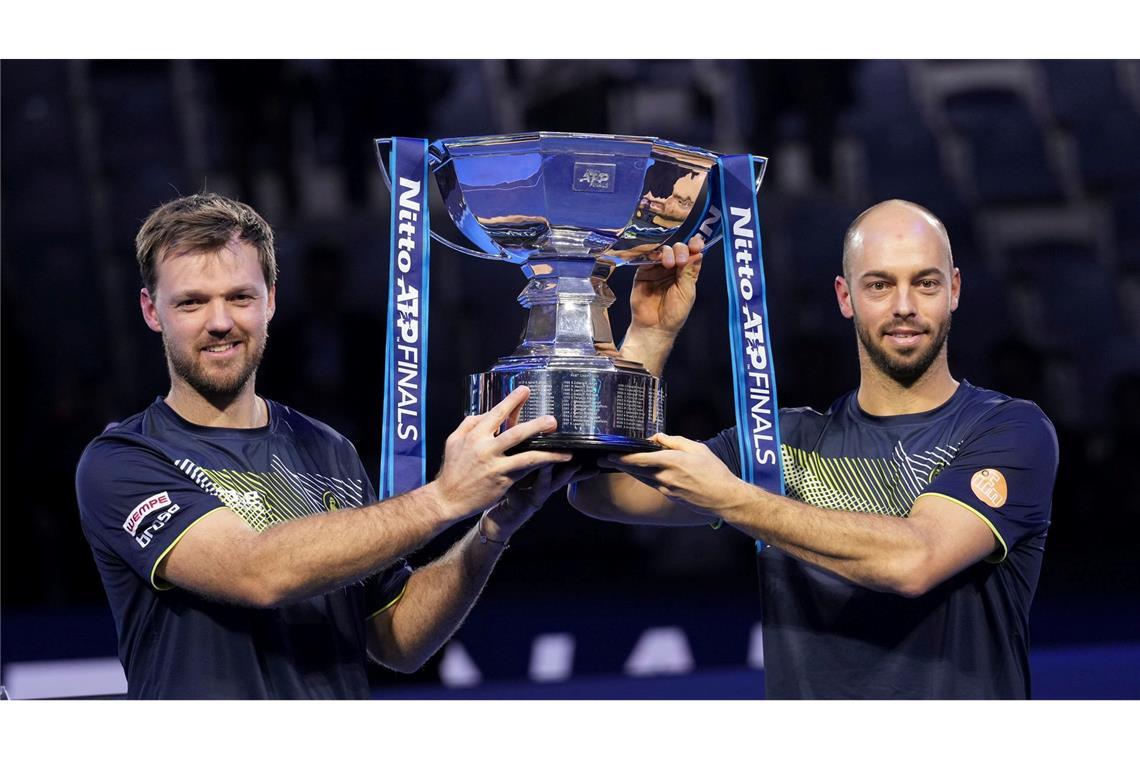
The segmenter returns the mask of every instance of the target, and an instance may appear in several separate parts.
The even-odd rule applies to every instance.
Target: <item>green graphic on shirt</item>
[[[213,495],[239,515],[258,533],[275,524],[307,515],[316,514],[345,507],[357,507],[363,503],[363,483],[358,479],[340,479],[318,474],[293,472],[275,455],[271,462],[271,472],[244,472],[233,470],[213,470],[199,467],[189,460],[178,460],[174,463],[205,491]]]
[[[783,445],[785,490],[789,497],[824,508],[903,517],[907,516],[914,501],[925,488],[956,457],[958,446],[939,447],[919,454],[908,454],[898,441],[890,458],[825,457],[816,453]]]

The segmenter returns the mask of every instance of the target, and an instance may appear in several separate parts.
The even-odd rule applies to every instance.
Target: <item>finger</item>
[[[546,465],[569,462],[572,458],[572,454],[568,452],[562,452],[531,450],[507,457],[508,461],[506,471],[513,477],[520,477],[533,470]]]
[[[506,429],[514,428],[517,424],[523,407],[520,405],[511,412],[505,424]]]
[[[537,435],[544,433],[552,432],[557,429],[557,419],[550,415],[542,416],[516,425],[499,434],[496,438],[497,446],[499,451],[505,451],[512,448]]]
[[[615,354],[619,351],[614,342],[609,341],[607,342],[595,342],[595,350],[601,354]]]
[[[653,485],[657,483],[660,471],[652,469],[631,466],[620,464],[613,464],[611,472],[616,471],[633,477],[640,481]]]
[[[648,439],[668,449],[684,451],[698,451],[703,445],[682,436],[678,436],[668,435],[664,433],[657,433]]]
[[[482,418],[482,415],[466,415],[454,432],[460,434],[468,432],[478,425]]]
[[[667,269],[671,269],[675,266],[676,262],[675,252],[673,248],[669,246],[662,246],[660,250],[660,264]]]
[[[628,465],[615,461],[610,461],[605,464],[613,469],[628,475],[651,487],[656,488],[658,484],[657,475],[657,470],[650,469]]]
[[[699,234],[692,236],[688,244],[689,251],[693,255],[698,255],[702,253],[705,247],[705,239]]]
[[[608,455],[599,459],[599,464],[616,468],[629,467],[645,469],[659,469],[666,466],[665,452],[643,452],[622,455],[618,456]]]
[[[689,251],[688,246],[682,243],[677,243],[673,245],[674,256],[677,268],[682,269],[689,263]]]
[[[690,254],[688,266],[685,268],[685,272],[692,280],[696,280],[698,278],[703,260],[703,253],[697,253],[695,254]]]
[[[478,427],[491,434],[498,430],[516,408],[521,408],[529,396],[529,388],[525,386],[518,386],[500,402],[493,407],[489,411],[482,415]]]

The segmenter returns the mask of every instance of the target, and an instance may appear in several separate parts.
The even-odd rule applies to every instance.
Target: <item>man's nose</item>
[[[216,300],[209,303],[208,308],[206,328],[209,332],[217,334],[224,334],[229,332],[232,328],[234,323],[229,311],[228,304],[223,300]]]
[[[899,286],[895,291],[894,313],[896,317],[910,317],[915,315],[914,302],[914,296],[909,287],[905,286]]]

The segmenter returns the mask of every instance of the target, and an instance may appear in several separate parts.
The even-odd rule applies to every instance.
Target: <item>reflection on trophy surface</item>
[[[606,282],[616,266],[653,264],[661,246],[688,240],[698,229],[709,200],[708,179],[718,157],[712,152],[648,137],[539,132],[510,135],[436,140],[429,148],[429,164],[451,218],[477,250],[459,247],[433,234],[434,239],[462,253],[516,263],[529,280],[517,300],[530,312],[520,346],[488,370],[469,377],[468,413],[484,413],[520,384],[532,390],[519,421],[551,413],[560,422],[556,432],[532,439],[529,446],[554,449],[645,450],[656,447],[646,439],[664,428],[665,385],[639,365],[598,349],[613,342],[607,309],[615,299]]]
[[[704,177],[695,172],[676,179],[668,197],[655,197],[651,191],[646,193],[639,205],[638,218],[650,217],[652,223],[662,227],[671,228],[680,226],[688,217],[704,184]]]

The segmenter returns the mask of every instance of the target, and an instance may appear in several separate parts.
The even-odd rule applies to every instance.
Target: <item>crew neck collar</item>
[[[849,412],[856,420],[881,427],[891,427],[908,425],[925,424],[961,401],[973,388],[966,380],[962,379],[952,395],[942,404],[932,409],[920,412],[894,415],[873,415],[862,409],[858,402],[858,389],[851,392],[848,399],[847,406]]]
[[[253,428],[237,428],[201,425],[191,422],[183,417],[168,404],[163,396],[158,396],[152,406],[157,407],[161,415],[174,425],[196,436],[214,438],[223,437],[253,439],[261,437],[271,433],[275,430],[280,415],[276,406],[271,400],[265,399],[269,420],[267,425]]]

